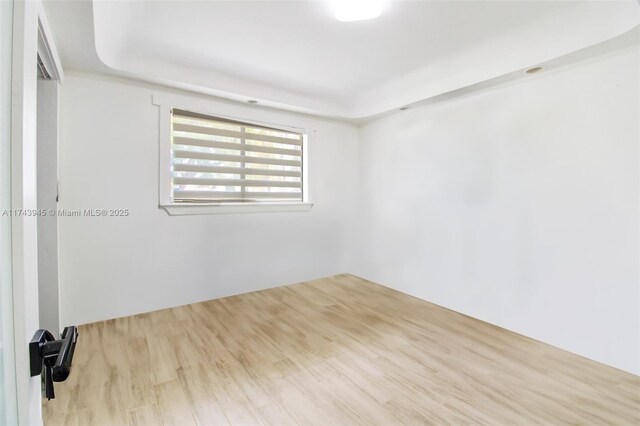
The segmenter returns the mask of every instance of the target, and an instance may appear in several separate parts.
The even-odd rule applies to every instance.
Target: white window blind
[[[303,202],[303,134],[174,109],[172,113],[171,147],[172,155],[172,194],[174,203],[241,202]]]

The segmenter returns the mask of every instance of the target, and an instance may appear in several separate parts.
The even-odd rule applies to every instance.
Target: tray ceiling
[[[335,19],[329,1],[49,1],[46,7],[66,68],[121,75],[243,101],[254,98],[264,105],[350,119],[368,117],[542,63],[617,36],[636,26],[640,20],[640,8],[635,0],[609,1],[386,1],[383,14],[377,19],[358,22],[340,22]]]

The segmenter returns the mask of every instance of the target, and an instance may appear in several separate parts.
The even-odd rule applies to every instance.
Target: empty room
[[[0,0],[0,425],[386,425],[640,425],[640,2],[633,0]]]

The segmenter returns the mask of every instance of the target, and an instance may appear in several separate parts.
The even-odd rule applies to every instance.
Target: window
[[[264,205],[303,203],[305,199],[303,176],[305,135],[301,132],[223,118],[172,108],[170,112],[170,204],[184,206],[257,204]]]
[[[282,202],[303,200],[302,164],[303,148],[303,138],[302,134],[173,109],[172,114],[172,194],[174,203],[225,202]]]

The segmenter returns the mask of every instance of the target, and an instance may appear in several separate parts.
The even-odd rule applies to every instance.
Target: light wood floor
[[[352,276],[339,276],[82,326],[71,376],[68,381],[56,385],[57,398],[43,406],[45,424],[103,425],[286,424],[491,424],[514,425],[545,424],[640,424],[640,378]]]

